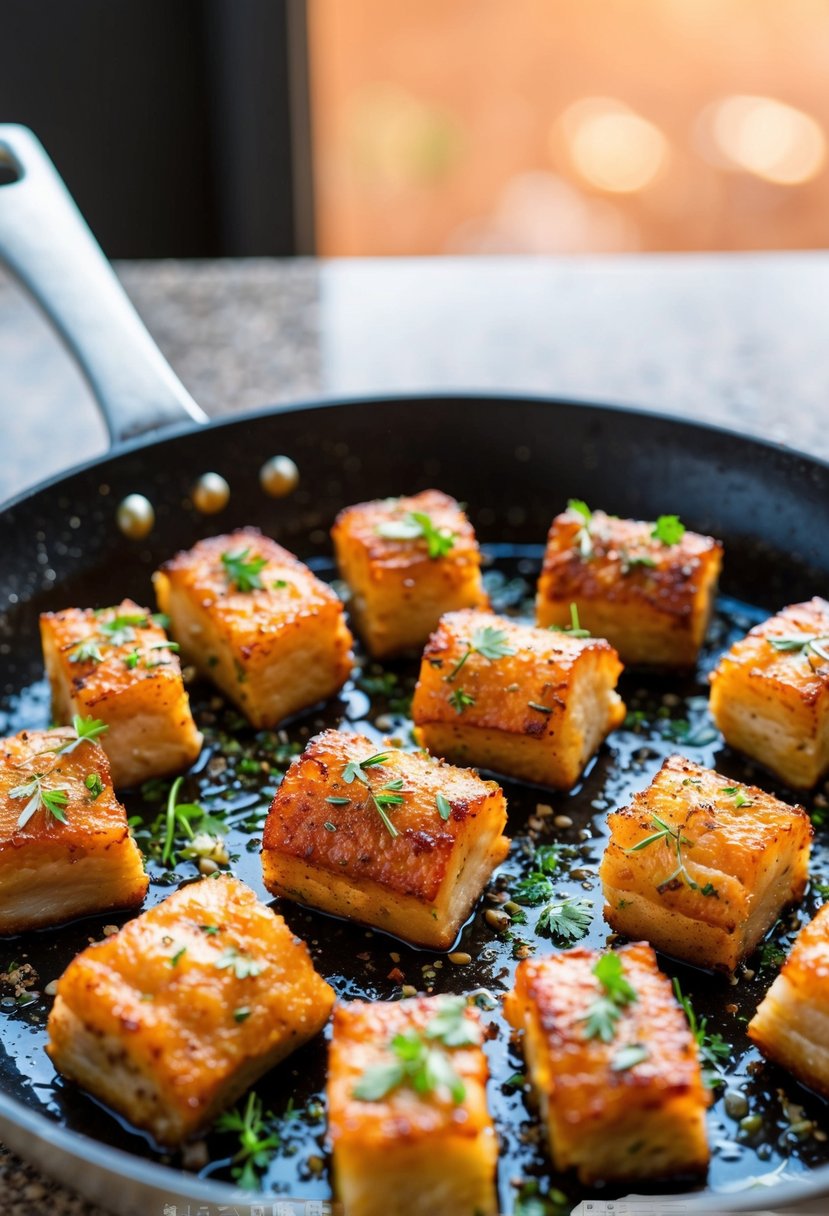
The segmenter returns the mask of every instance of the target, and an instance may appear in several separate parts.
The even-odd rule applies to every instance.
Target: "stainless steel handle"
[[[0,243],[0,256],[38,301],[77,360],[89,382],[106,421],[112,444],[152,431],[188,421],[205,422],[206,417],[169,366],[135,310],[39,140],[26,127],[0,123]]]

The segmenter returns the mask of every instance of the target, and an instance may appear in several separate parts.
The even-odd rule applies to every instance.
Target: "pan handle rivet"
[[[198,479],[192,491],[192,500],[195,507],[198,512],[205,515],[210,515],[220,512],[227,505],[230,495],[230,488],[226,480],[220,475],[214,472],[207,472]]]
[[[117,525],[122,533],[130,539],[139,540],[147,536],[151,531],[155,522],[155,514],[153,506],[147,498],[140,494],[135,493],[127,496],[122,500],[117,509],[116,516]]]
[[[260,484],[265,493],[277,498],[286,496],[295,490],[299,482],[299,471],[294,461],[287,456],[279,455],[271,458],[263,464],[260,470]]]

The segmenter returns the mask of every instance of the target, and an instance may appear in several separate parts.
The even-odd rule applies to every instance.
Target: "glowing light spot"
[[[669,152],[668,141],[658,127],[616,99],[596,97],[582,99],[567,108],[561,117],[560,124],[574,165],[581,176],[593,186],[610,193],[633,193],[644,189],[656,179],[667,162]]]
[[[796,185],[812,179],[822,168],[826,157],[826,142],[822,129],[815,119],[802,111],[772,98],[744,95],[732,95],[715,104],[707,113],[711,136],[717,149],[731,164],[770,182],[782,185]]]

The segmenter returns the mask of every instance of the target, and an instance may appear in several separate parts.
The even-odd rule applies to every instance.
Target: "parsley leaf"
[[[676,514],[667,514],[659,516],[652,529],[651,537],[669,546],[679,543],[687,530]]]
[[[591,530],[593,519],[593,513],[584,501],[570,498],[567,505],[567,510],[581,518],[581,522],[576,537],[579,553],[582,560],[589,560],[593,555],[593,541]]]
[[[399,519],[383,521],[375,529],[376,533],[385,539],[396,540],[406,540],[425,539],[427,546],[427,552],[430,559],[436,559],[446,556],[454,546],[457,535],[446,528],[437,526],[429,515],[423,512],[411,511]]]
[[[464,997],[443,997],[435,1015],[421,1032],[413,1028],[394,1036],[387,1046],[390,1058],[367,1068],[352,1090],[353,1096],[362,1101],[379,1101],[398,1086],[406,1084],[419,1094],[429,1094],[441,1089],[446,1090],[455,1104],[462,1102],[466,1092],[464,1082],[455,1070],[450,1053],[451,1049],[480,1043],[480,1026],[467,1015],[467,1003]]]
[[[559,938],[565,941],[575,941],[587,934],[591,921],[592,901],[574,896],[567,896],[560,899],[548,902],[542,907],[537,923],[537,931],[547,933],[552,937]]]
[[[235,1164],[231,1172],[241,1188],[250,1191],[259,1190],[261,1175],[267,1168],[274,1153],[281,1146],[280,1138],[272,1126],[275,1118],[272,1112],[264,1112],[261,1099],[252,1091],[243,1110],[238,1108],[221,1114],[214,1125],[218,1131],[238,1134],[240,1148],[233,1157]]]
[[[247,592],[262,588],[261,572],[267,564],[267,558],[259,556],[250,557],[250,549],[246,548],[233,553],[227,552],[221,554],[221,558],[228,580],[241,592]]]
[[[80,715],[74,715],[72,727],[74,734],[71,738],[53,748],[44,749],[48,752],[52,752],[57,755],[67,755],[74,751],[80,744],[87,741],[94,742],[109,729],[109,725],[102,721],[91,717],[84,717]]]
[[[100,650],[98,642],[94,635],[80,642],[69,652],[68,657],[70,663],[81,663],[90,662],[99,663],[103,661],[103,656]]]
[[[583,1019],[585,1023],[585,1034],[588,1039],[598,1038],[607,1043],[612,1042],[616,1031],[616,1026],[624,1008],[638,999],[636,991],[625,977],[622,959],[618,954],[611,951],[601,956],[592,969],[593,975],[598,979],[602,993],[592,1001]]]

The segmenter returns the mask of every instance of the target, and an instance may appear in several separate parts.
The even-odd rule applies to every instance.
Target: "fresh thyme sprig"
[[[243,1109],[237,1108],[220,1115],[215,1125],[217,1131],[237,1134],[239,1139],[239,1148],[233,1157],[232,1176],[242,1189],[254,1192],[260,1188],[262,1173],[267,1169],[274,1154],[280,1148],[281,1140],[274,1127],[275,1117],[271,1111],[264,1111],[262,1101],[252,1090]]]
[[[351,761],[346,764],[342,773],[343,780],[349,785],[356,780],[365,786],[374,807],[391,837],[396,838],[400,835],[388,814],[388,808],[403,804],[404,798],[402,792],[404,783],[402,778],[390,782],[375,791],[364,769],[383,766],[389,759],[389,753],[378,753],[360,761]]]
[[[437,526],[428,514],[411,510],[399,519],[383,521],[377,525],[375,532],[384,539],[397,540],[406,540],[425,539],[427,546],[427,552],[430,559],[437,559],[446,556],[454,546],[457,535],[447,528]]]
[[[638,999],[636,991],[625,977],[622,959],[618,954],[611,951],[602,955],[593,967],[592,972],[599,982],[601,991],[591,1003],[583,1019],[585,1026],[585,1037],[589,1039],[598,1038],[607,1043],[612,1042],[615,1036],[617,1024],[625,1008]]]
[[[388,1059],[367,1068],[352,1090],[353,1096],[362,1101],[379,1101],[394,1089],[404,1084],[426,1096],[444,1088],[456,1105],[465,1100],[466,1086],[455,1069],[451,1057],[451,1049],[479,1044],[481,1036],[480,1026],[467,1015],[465,997],[441,997],[437,1012],[422,1031],[411,1029],[395,1035],[387,1045]]]
[[[452,670],[444,679],[448,682],[453,681],[472,654],[477,653],[489,661],[493,662],[516,653],[514,648],[509,645],[507,632],[488,625],[474,631],[464,653],[454,666]]]
[[[221,560],[229,582],[240,592],[248,592],[263,587],[261,572],[267,564],[267,558],[259,556],[250,557],[250,548],[246,548],[233,552],[225,552],[221,554]]]
[[[64,788],[47,788],[43,786],[44,774],[35,774],[26,782],[9,791],[9,797],[16,800],[24,798],[28,799],[17,821],[17,828],[21,830],[42,807],[51,817],[62,823],[67,823],[65,811],[68,801],[69,791]]]
[[[813,654],[824,661],[829,662],[829,634],[815,634],[802,633],[791,636],[771,637],[766,639],[774,649],[781,652],[801,653],[807,656]]]
[[[96,632],[78,643],[69,651],[68,658],[71,663],[93,662],[98,663],[102,662],[104,657],[101,646],[116,648],[136,641],[136,629],[148,627],[151,622],[164,628],[169,622],[163,614],[131,613],[120,613],[112,609],[103,609],[95,613],[99,621]],[[125,660],[129,669],[137,665],[139,652],[135,649],[132,653],[137,656],[133,662],[130,655]],[[107,620],[99,620],[103,612],[115,611],[115,615]],[[156,643],[155,647],[164,646],[177,651],[176,643]]]
[[[692,1034],[697,1044],[701,1059],[708,1067],[703,1069],[703,1080],[709,1088],[724,1084],[721,1072],[721,1066],[730,1059],[731,1047],[721,1034],[709,1032],[707,1017],[698,1018],[689,998],[683,994],[678,978],[673,977],[673,987],[676,998],[684,1012]]]
[[[657,830],[625,851],[629,853],[638,852],[663,841],[666,845],[673,842],[677,866],[671,873],[657,884],[657,889],[660,893],[676,880],[681,877],[691,890],[697,891],[706,896],[717,896],[717,889],[709,882],[702,887],[693,879],[686,867],[682,851],[683,847],[693,848],[695,843],[682,833],[681,829],[673,828],[658,816],[651,814],[651,825]]]

